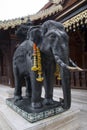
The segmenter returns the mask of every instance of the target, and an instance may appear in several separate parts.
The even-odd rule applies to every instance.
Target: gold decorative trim
[[[74,26],[74,24],[79,22],[80,20],[82,25],[83,21],[83,18],[85,18],[85,23],[87,23],[87,10],[84,11],[76,15],[63,23],[64,27],[67,28],[71,26],[73,24]],[[78,24],[77,23],[77,25],[78,25]]]
[[[30,17],[24,17],[23,20],[20,18],[9,20],[5,21],[1,21],[0,24],[0,29],[2,29],[7,30],[9,27],[14,28],[14,27],[23,23],[26,23],[29,18]]]

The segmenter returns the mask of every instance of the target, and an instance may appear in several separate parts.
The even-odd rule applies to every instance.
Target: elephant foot
[[[31,93],[26,93],[26,98],[31,98]]]
[[[53,99],[49,98],[50,99],[45,98],[43,102],[44,105],[53,105],[54,103]]]
[[[71,108],[69,107],[71,106],[66,104],[68,103],[64,103],[64,99],[60,98],[60,103],[63,108],[67,110],[67,109]]]
[[[62,105],[63,109],[67,110],[70,109],[70,106],[69,106],[65,104]]]
[[[40,102],[33,102],[32,101],[31,106],[33,109],[38,109],[42,107],[42,103]]]
[[[22,96],[14,96],[14,102],[18,101],[23,99]]]

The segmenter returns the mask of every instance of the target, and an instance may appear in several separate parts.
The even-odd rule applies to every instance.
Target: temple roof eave
[[[30,19],[31,21],[42,20],[50,16],[50,17],[56,14],[58,14],[58,12],[60,12],[58,16],[58,17],[55,18],[56,22],[57,21],[61,18],[63,18],[67,13],[71,14],[69,13],[73,11],[71,10],[73,10],[83,3],[87,1],[85,0],[81,1],[77,4],[71,8],[65,11],[64,11],[63,7],[61,3],[63,0],[50,0],[54,2],[50,7],[39,11],[38,13],[31,15],[26,16],[22,18],[20,18],[4,21],[0,21],[0,29],[8,30],[6,29],[11,28],[15,28],[15,27],[24,23],[25,23]],[[82,20],[85,16],[85,22],[87,22],[87,11],[86,9],[82,11],[78,14],[77,14],[74,16],[70,18],[65,20],[65,21],[62,22],[66,28],[69,26],[70,26],[75,23],[79,22],[79,20]],[[55,3],[57,1],[59,3]]]
[[[49,16],[52,16],[50,15],[57,13],[55,12],[60,12],[63,8],[61,4],[57,4],[56,6],[55,4],[53,5],[49,8],[44,10],[42,10],[35,14],[24,17],[22,18],[24,19],[20,18],[19,18],[11,20],[4,21],[0,21],[0,29],[4,29],[5,30],[11,27],[11,28],[15,28],[13,27],[23,24],[21,23],[26,23],[29,18],[32,22],[33,21],[40,19],[43,19]]]

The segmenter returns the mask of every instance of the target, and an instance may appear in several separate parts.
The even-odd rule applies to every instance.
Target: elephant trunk
[[[66,68],[67,68],[67,65],[60,59],[58,55],[54,55],[56,63],[60,65],[61,67]]]
[[[52,52],[54,56],[55,60],[57,64],[64,68],[66,68],[70,70],[77,70],[81,71],[83,69],[80,68],[71,61],[71,59],[69,59],[68,54],[68,50],[69,52],[68,47],[68,36],[63,29],[63,32],[62,29],[58,29],[54,30],[52,29],[45,35],[56,34],[58,36],[59,40],[57,38],[57,41],[55,37],[55,45],[53,45],[51,49],[52,49]],[[73,66],[69,66],[69,63],[73,64]],[[62,54],[62,58],[60,58],[61,56]],[[62,60],[63,58],[64,60]],[[65,61],[65,64],[64,62]]]
[[[56,54],[54,54],[54,57],[57,64],[63,68],[65,68],[71,70],[81,70],[79,67],[75,66],[74,67],[70,66],[67,64],[62,61],[64,60],[61,60],[59,56]]]

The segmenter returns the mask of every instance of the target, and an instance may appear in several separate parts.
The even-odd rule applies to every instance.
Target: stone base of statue
[[[69,110],[51,117],[45,119],[32,123],[31,123],[23,118],[9,107],[8,105],[3,105],[0,109],[0,128],[3,128],[0,130],[4,129],[2,130],[78,130],[80,126],[79,119],[78,120],[80,111],[81,110],[74,108],[71,107]],[[25,113],[23,113],[24,115],[25,118]],[[8,101],[7,101],[7,102],[11,103]],[[15,110],[15,107],[14,108]]]
[[[6,101],[7,105],[20,115],[28,121],[32,123],[46,118],[50,117],[63,112],[65,111],[61,106],[59,102],[55,101],[54,102],[53,104],[49,105],[43,105],[43,107],[38,109],[32,109],[30,103],[31,103],[29,99],[25,97],[23,97],[23,99],[14,103],[14,99],[12,98],[8,98]]]

